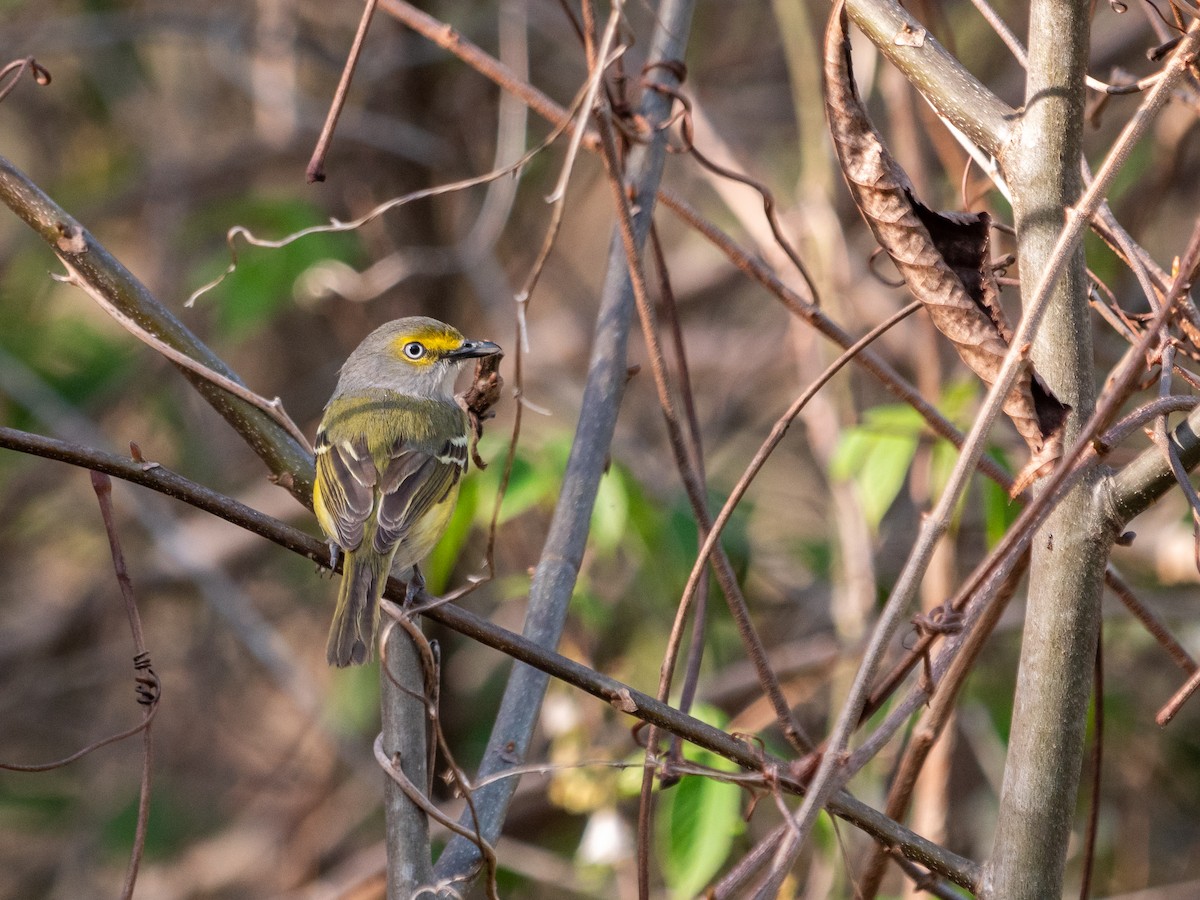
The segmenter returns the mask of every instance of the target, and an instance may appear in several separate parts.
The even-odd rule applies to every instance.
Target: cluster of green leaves
[[[698,895],[724,867],[745,829],[744,808],[748,796],[741,787],[721,779],[722,773],[735,774],[740,771],[738,766],[712,752],[684,743],[683,752],[685,761],[712,774],[689,774],[667,789],[656,788],[655,845],[672,898],[690,898]],[[625,797],[634,798],[640,793],[642,769],[637,764],[621,773],[620,788]],[[717,728],[726,728],[729,720],[719,709],[700,703],[692,711],[693,716]]]
[[[663,498],[647,490],[628,467],[614,459],[600,485],[589,528],[589,565],[601,572],[606,564],[619,561],[635,574],[625,591],[646,615],[672,610],[693,563],[698,544],[698,533],[690,509],[679,490]],[[486,435],[479,448],[483,459],[492,461],[483,472],[475,471],[464,481],[456,510],[443,540],[424,565],[427,581],[434,590],[444,589],[471,533],[487,533],[495,512],[494,503],[499,491],[508,447],[504,435]],[[570,435],[559,433],[536,444],[522,443],[513,461],[508,483],[496,521],[499,529],[538,510],[547,517],[554,507],[570,450]],[[629,598],[609,597],[585,569],[577,586],[574,611],[589,625],[602,627],[613,622],[612,604]],[[745,503],[724,532],[724,544],[738,568],[744,570],[749,547],[744,525],[750,506]]]
[[[957,449],[947,441],[932,436],[919,412],[905,404],[877,405],[865,411],[860,424],[845,430],[830,466],[830,476],[836,480],[850,481],[857,487],[864,514],[871,528],[877,533],[907,481],[922,444],[930,446],[928,482],[933,500],[942,493],[958,455]],[[1015,518],[1017,511],[1002,488],[987,479],[980,479],[981,511],[989,546],[998,542]],[[948,385],[943,392],[939,410],[953,422],[966,423],[979,392],[977,382],[964,380]],[[965,493],[956,508],[955,522],[961,517],[966,501]],[[993,456],[1003,461],[1003,449],[993,445],[990,449]]]

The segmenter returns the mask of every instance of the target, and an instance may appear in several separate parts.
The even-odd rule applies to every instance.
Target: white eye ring
[[[426,348],[419,342],[414,341],[406,344],[403,348],[403,352],[406,357],[411,360],[418,360],[422,358],[426,355]]]

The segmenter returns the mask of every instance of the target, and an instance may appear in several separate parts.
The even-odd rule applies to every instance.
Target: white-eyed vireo
[[[410,317],[389,322],[368,335],[345,362],[317,433],[314,509],[322,529],[345,554],[342,579],[327,647],[327,662],[340,667],[362,664],[371,658],[379,617],[379,603],[390,571],[408,580],[411,588],[422,583],[415,565],[431,551],[448,525],[468,458],[467,418],[453,395],[456,376],[464,361],[501,352],[499,346],[489,341],[467,340],[457,329],[429,317]]]

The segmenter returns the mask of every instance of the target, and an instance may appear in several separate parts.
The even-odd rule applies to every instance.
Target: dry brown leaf
[[[987,384],[993,384],[1009,348],[1012,332],[997,301],[998,288],[989,261],[989,218],[986,213],[938,213],[917,201],[909,178],[888,151],[869,118],[855,87],[844,11],[840,3],[834,8],[825,40],[825,102],[834,144],[850,191],[881,247],[888,253],[914,297],[923,304],[936,328],[952,342],[961,359]],[[1030,368],[1026,368],[1005,399],[1004,410],[1028,445],[1032,457],[1014,482],[1014,495],[1047,472],[1062,453],[1063,427],[1069,407],[1061,403]]]
[[[470,450],[473,461],[480,470],[485,469],[487,464],[478,453],[477,444],[483,433],[483,422],[493,416],[492,408],[499,400],[504,381],[499,373],[499,365],[504,353],[500,352],[477,360],[474,376],[470,388],[459,398],[468,415],[471,435]]]

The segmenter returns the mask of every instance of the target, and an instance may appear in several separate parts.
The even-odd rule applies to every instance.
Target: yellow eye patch
[[[463,342],[462,336],[454,331],[431,328],[422,328],[397,336],[391,341],[390,350],[397,357],[417,366],[430,365],[461,346]]]

